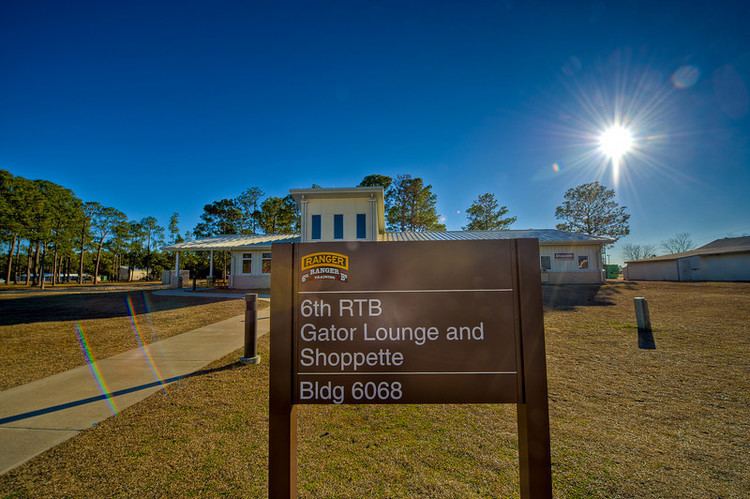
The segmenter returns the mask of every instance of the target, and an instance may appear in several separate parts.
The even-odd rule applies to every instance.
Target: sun
[[[599,148],[605,155],[615,163],[619,163],[620,159],[632,149],[633,145],[633,138],[629,129],[622,125],[615,124],[603,131],[599,137]]]

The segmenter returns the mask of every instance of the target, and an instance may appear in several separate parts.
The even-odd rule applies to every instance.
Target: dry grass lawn
[[[584,288],[563,289],[547,288],[548,298],[557,304],[546,311],[554,483],[555,497],[746,497],[750,486],[750,284],[618,283],[604,286],[597,295],[586,296]],[[264,362],[256,367],[233,364],[236,354],[214,364],[213,369],[173,385],[166,393],[155,395],[0,478],[0,491],[12,497],[191,496],[263,497],[266,492],[268,337],[259,345]],[[303,497],[513,497],[518,495],[515,407],[494,405],[436,406],[398,406],[300,407],[299,486]],[[631,298],[638,295],[649,297],[657,350],[638,350]]]
[[[57,290],[53,292],[21,291],[0,294],[0,390],[38,379],[82,365],[86,362],[76,331],[78,325],[83,330],[92,352],[98,360],[138,347],[138,341],[134,328],[133,317],[143,342],[148,343],[231,317],[244,312],[244,302],[237,300],[163,297],[155,295],[150,290],[138,291],[121,291],[113,287],[95,290],[71,287],[62,292]]]

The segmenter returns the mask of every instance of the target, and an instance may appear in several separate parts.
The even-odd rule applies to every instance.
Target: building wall
[[[669,260],[665,261],[639,262],[632,262],[627,264],[624,274],[624,278],[628,280],[658,280],[675,281],[679,280],[678,264],[678,260]]]
[[[547,255],[550,259],[551,269],[542,271],[542,282],[559,283],[594,283],[603,282],[604,278],[601,256],[601,246],[597,244],[590,245],[540,245],[540,258]],[[579,257],[588,257],[588,268],[579,268]],[[572,258],[560,258],[565,254],[572,254]]]
[[[126,266],[120,266],[118,274],[118,281],[128,281],[130,277],[130,269]],[[145,270],[141,269],[133,269],[132,276],[132,281],[142,280],[147,277]]]
[[[178,277],[178,272],[174,270],[163,270],[161,277],[161,283],[169,285],[172,288],[177,288],[179,285],[179,277],[182,277],[182,281],[183,287],[189,285],[190,281],[190,274],[189,270],[180,270]]]
[[[746,253],[740,253],[700,256],[697,265],[694,263],[691,270],[691,280],[719,281],[750,281],[750,251]]]
[[[599,283],[604,281],[604,276],[602,271],[601,252],[599,245],[557,245],[553,246],[544,245],[540,247],[540,256],[549,256],[552,267],[550,271],[542,272],[542,281],[550,283]],[[262,273],[262,253],[270,253],[270,249],[263,250],[237,251],[232,252],[229,283],[230,288],[243,289],[263,289],[270,288],[270,274]],[[242,254],[252,254],[251,272],[247,274],[242,272]],[[589,264],[587,269],[578,268],[578,256],[587,256]],[[573,253],[573,258],[569,260],[559,258],[555,258],[555,253]],[[325,223],[321,234],[325,238]],[[346,229],[346,214],[345,216],[345,231]]]
[[[230,266],[229,287],[239,289],[265,289],[270,288],[270,273],[263,273],[262,268],[262,257],[264,253],[271,253],[271,248],[266,249],[242,251],[233,251],[231,254]],[[243,255],[252,255],[251,260],[251,272],[247,273],[243,272]]]
[[[362,240],[373,240],[377,238],[377,227],[372,224],[377,225],[376,219],[377,215],[374,199],[360,197],[358,198],[334,199],[311,199],[306,201],[306,205],[303,210],[302,239],[306,242],[311,242],[312,222],[311,224],[312,215],[321,215],[321,241],[333,241],[334,229],[333,219],[335,214],[344,214],[344,236],[343,241],[356,241],[356,215],[363,212],[366,216],[366,232],[367,238]]]
[[[235,289],[270,289],[271,285],[270,274],[265,275],[259,275],[255,276],[251,275],[231,275],[230,278],[229,287]]]
[[[684,281],[750,281],[750,252],[716,255],[698,255],[667,261],[658,261],[629,263],[626,268],[625,278],[632,280],[661,280]]]

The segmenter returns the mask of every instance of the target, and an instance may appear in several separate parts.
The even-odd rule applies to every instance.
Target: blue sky
[[[465,222],[463,212],[480,192],[493,191],[518,219],[515,229],[554,227],[554,211],[567,188],[596,179],[614,187],[611,170],[596,151],[596,132],[617,114],[630,123],[638,149],[625,160],[616,188],[619,200],[631,213],[631,235],[622,242],[657,243],[677,232],[690,232],[696,243],[750,232],[750,38],[746,33],[749,4],[720,2],[548,2],[424,2],[215,2],[144,2],[7,2],[0,17],[0,167],[29,178],[46,178],[71,188],[82,198],[117,207],[134,219],[154,214],[165,225],[171,212],[180,212],[183,231],[194,227],[204,204],[257,184],[269,195],[283,195],[290,187],[355,185],[367,173],[412,173],[432,184],[449,229],[459,229]]]

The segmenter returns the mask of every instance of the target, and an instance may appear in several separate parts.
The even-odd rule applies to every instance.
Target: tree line
[[[82,201],[70,190],[46,180],[29,180],[0,169],[0,240],[7,250],[3,274],[6,283],[11,281],[44,287],[46,281],[39,276],[50,275],[51,284],[74,281],[81,283],[88,274],[96,285],[104,275],[110,280],[119,280],[120,267],[127,269],[126,280],[132,280],[134,269],[145,269],[145,278],[157,278],[162,270],[173,266],[174,256],[160,250],[166,243],[173,244],[193,239],[225,235],[292,234],[299,231],[299,211],[291,196],[267,196],[260,187],[249,187],[233,198],[223,198],[204,205],[199,221],[191,231],[180,234],[178,213],[173,213],[165,230],[154,216],[132,221],[121,211],[94,201]],[[392,231],[443,231],[447,228],[437,209],[437,197],[432,187],[421,178],[407,174],[395,175],[372,174],[364,177],[358,186],[379,186],[384,188],[386,227]],[[555,212],[559,229],[618,239],[629,233],[629,213],[615,201],[615,192],[595,181],[569,189]],[[465,211],[467,223],[462,229],[477,231],[508,230],[518,218],[510,215],[508,207],[500,204],[495,194],[488,192],[479,195]],[[208,275],[208,254],[185,252],[182,266],[199,275]],[[226,276],[228,261],[227,252],[219,252],[217,267]]]
[[[0,238],[7,250],[3,272],[4,281],[44,287],[49,275],[49,282],[54,285],[64,282],[83,282],[86,276],[91,276],[93,284],[99,283],[104,275],[110,280],[119,280],[119,267],[128,268],[127,279],[131,280],[133,269],[145,267],[147,276],[152,276],[164,267],[166,256],[157,251],[163,240],[164,230],[154,217],[146,217],[139,221],[131,220],[121,211],[94,201],[82,201],[71,190],[46,180],[32,180],[12,175],[8,170],[0,170]]]
[[[194,237],[210,237],[220,235],[292,234],[299,231],[299,213],[292,196],[263,198],[264,192],[258,187],[250,187],[234,198],[224,198],[205,205],[198,224],[190,235]],[[364,187],[381,186],[384,190],[386,229],[394,231],[445,231],[446,227],[437,211],[437,197],[432,187],[421,178],[406,174],[392,177],[380,174],[372,174],[364,177],[359,186]],[[499,204],[494,194],[486,193],[479,196],[467,211],[467,225],[464,230],[505,230],[516,221],[516,217],[506,217],[508,208]],[[313,184],[312,188],[321,187]]]

